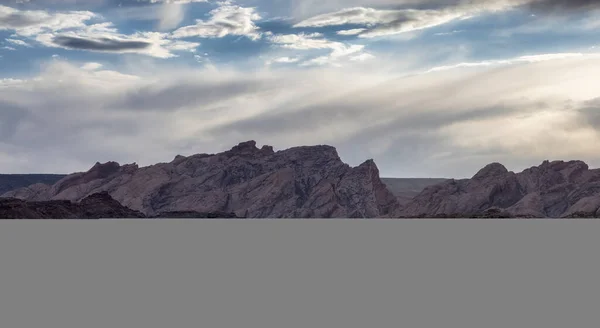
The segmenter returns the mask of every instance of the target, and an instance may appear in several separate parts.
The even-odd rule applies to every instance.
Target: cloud
[[[196,42],[190,42],[170,39],[170,34],[155,32],[138,32],[131,34],[121,34],[113,24],[109,22],[87,24],[93,18],[100,18],[96,14],[89,12],[75,11],[56,13],[51,13],[44,11],[23,11],[0,5],[0,29],[7,29],[14,30],[19,35],[31,38],[45,46],[65,49],[115,53],[136,53],[161,58],[170,58],[178,56],[172,53],[178,51],[194,51],[200,44]],[[27,44],[24,40],[6,39],[14,44],[23,45]]]
[[[546,61],[551,60],[566,59],[576,57],[582,57],[587,56],[582,53],[557,53],[555,54],[542,54],[536,55],[522,56],[510,59],[498,60],[490,60],[475,62],[467,62],[444,66],[440,66],[434,67],[426,71],[426,73],[446,70],[450,70],[458,68],[481,67],[486,67],[504,65],[511,65],[521,63],[532,63]],[[595,56],[593,55],[588,55],[589,56]]]
[[[51,32],[73,28],[81,28],[86,26],[86,22],[98,16],[90,11],[72,11],[56,13],[49,13],[45,11],[37,10],[20,10],[5,6],[0,5],[0,30],[14,30],[18,35],[25,36],[30,36],[45,32]]]
[[[341,35],[355,35],[359,34],[367,29],[362,28],[359,28],[357,29],[341,30],[336,32],[336,34]]]
[[[463,30],[455,30],[448,32],[444,32],[436,33],[433,35],[438,36],[442,36],[451,35],[464,32]]]
[[[315,27],[336,26],[349,24],[362,25],[367,27],[357,33],[359,37],[369,38],[374,37],[409,32],[423,29],[444,24],[454,20],[468,17],[478,10],[473,7],[456,8],[444,10],[416,10],[412,9],[392,10],[384,10],[360,7],[344,9],[336,12],[316,16],[300,22],[294,25],[294,27]]]
[[[241,36],[245,36],[253,40],[260,39],[261,35],[258,31],[259,29],[254,23],[262,17],[256,12],[255,8],[250,8],[232,5],[228,2],[224,2],[217,8],[209,12],[211,17],[207,20],[196,20],[196,24],[182,27],[176,30],[172,34],[174,38],[185,38],[192,37],[211,38],[224,37],[228,35]]]
[[[433,9],[438,10],[451,7],[462,6],[494,7],[499,5],[503,6],[518,7],[528,10],[534,10],[540,12],[572,10],[581,10],[594,9],[598,7],[599,0],[333,0],[327,1],[311,0],[293,1],[293,9],[294,17],[305,19],[322,14],[335,12],[346,8],[363,7],[367,7],[377,9]],[[269,4],[274,5],[278,0],[270,0]]]
[[[79,30],[57,33],[38,34],[35,40],[46,46],[77,50],[82,50],[99,52],[120,53],[134,53],[146,55],[159,58],[169,58],[176,57],[173,51],[188,51],[193,52],[201,44],[197,43],[170,39],[168,33],[150,32],[139,32],[129,35],[121,34],[113,27],[112,23],[102,23],[88,26]]]
[[[531,57],[506,59],[504,65],[463,66],[404,76],[391,73],[389,67],[363,68],[352,66],[341,69],[323,67],[303,69],[287,66],[279,70],[255,70],[249,75],[247,71],[213,66],[209,68],[156,68],[151,71],[130,67],[126,70],[86,69],[55,59],[44,66],[39,74],[20,80],[0,80],[0,122],[10,122],[0,125],[0,170],[7,172],[67,172],[87,169],[97,161],[115,160],[125,163],[135,161],[143,165],[166,161],[178,154],[221,151],[242,140],[254,139],[280,149],[298,145],[329,144],[336,146],[344,160],[354,165],[373,157],[385,176],[468,176],[490,161],[501,161],[514,170],[546,160],[577,158],[600,164],[596,146],[600,140],[596,121],[598,91],[593,82],[600,73],[600,58],[589,55],[550,54]]]
[[[300,58],[296,57],[290,57],[284,56],[286,57],[279,57],[266,61],[266,65],[270,65],[274,63],[284,63],[282,64],[296,63],[300,61]]]
[[[119,40],[107,38],[88,39],[76,37],[64,36],[57,36],[52,39],[52,42],[65,48],[71,49],[96,51],[117,52],[125,52],[131,50],[137,51],[145,49],[151,46],[151,43],[142,41],[133,41]]]
[[[303,65],[322,65],[330,63],[335,63],[339,60],[349,55],[359,53],[364,49],[365,45],[353,45],[335,41],[328,40],[322,37],[322,34],[318,33],[307,34],[301,33],[299,34],[281,34],[269,36],[268,39],[272,43],[280,45],[282,48],[298,50],[310,50],[327,49],[332,51],[327,55],[314,58],[303,63]]]
[[[374,58],[375,58],[375,56],[371,54],[367,53],[364,53],[359,55],[353,56],[351,56],[350,59],[352,61],[361,61],[368,60]]]
[[[576,10],[576,11],[597,9],[600,8],[600,0],[532,0],[527,3],[529,8],[534,10],[551,11],[563,11],[567,10],[569,11]]]
[[[596,9],[600,7],[600,1],[590,0],[578,0],[574,1],[560,0],[488,0],[486,1],[448,1],[443,4],[438,1],[423,1],[422,4],[429,4],[433,9],[380,9],[369,7],[350,7],[327,13],[316,15],[300,21],[293,26],[297,28],[308,27],[316,27],[339,26],[350,24],[363,26],[365,28],[339,31],[338,34],[345,35],[357,35],[364,38],[378,37],[421,30],[488,13],[500,12],[518,8],[540,12],[546,12],[550,11],[562,13],[573,10],[583,10]]]
[[[16,45],[26,47],[32,47],[28,43],[22,40],[14,39],[7,38],[6,41],[14,45]]]
[[[167,30],[175,28],[182,22],[185,16],[185,7],[180,4],[176,4],[166,3],[161,6],[160,12],[160,17],[158,29],[161,30]]]
[[[85,63],[82,67],[81,65],[81,69],[86,70],[95,70],[99,69],[104,66],[103,65],[99,63],[93,62],[87,62],[89,63]]]
[[[161,4],[158,17],[159,19],[158,29],[162,31],[172,29],[178,27],[185,17],[186,9],[186,5],[192,3],[205,3],[209,1],[205,0],[141,0],[141,2],[149,2],[155,4]]]

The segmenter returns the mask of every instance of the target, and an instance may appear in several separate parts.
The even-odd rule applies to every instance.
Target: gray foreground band
[[[303,221],[283,220],[117,221],[78,222],[0,222],[0,328],[166,328],[195,327],[218,328],[398,328],[563,328],[598,327],[600,320],[600,221],[576,220],[503,221],[419,220],[393,221],[344,220]]]

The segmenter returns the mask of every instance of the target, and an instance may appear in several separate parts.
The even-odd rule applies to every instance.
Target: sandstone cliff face
[[[116,200],[125,206],[151,216],[164,212],[194,211],[199,212],[234,212],[237,216],[252,218],[262,217],[283,218],[287,217],[304,218],[318,217],[329,218],[343,217],[366,218],[385,216],[398,210],[399,205],[395,197],[379,179],[379,172],[374,162],[370,160],[355,168],[343,163],[334,147],[326,146],[296,147],[276,152],[269,145],[258,149],[254,141],[242,142],[230,150],[217,154],[200,154],[187,157],[178,156],[171,162],[140,168],[135,164],[123,165],[113,162],[102,164],[98,163],[87,172],[71,174],[51,186],[39,184],[5,193],[2,197],[13,197],[28,200],[67,200],[78,201],[94,193],[106,191]]]
[[[584,162],[578,161],[545,161],[539,166],[530,168],[518,173],[510,172],[501,164],[493,163],[485,167],[470,179],[448,181],[440,184],[428,187],[394,215],[408,217],[430,216],[478,214],[492,208],[500,209],[515,217],[597,217],[600,212],[600,170],[590,170]]]

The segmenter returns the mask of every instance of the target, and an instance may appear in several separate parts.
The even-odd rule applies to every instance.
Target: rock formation
[[[335,148],[326,145],[297,147],[275,152],[271,146],[256,147],[254,140],[238,144],[229,150],[216,154],[178,155],[171,162],[142,167],[135,164],[121,165],[115,162],[97,163],[88,171],[68,175],[52,185],[38,183],[5,193],[2,197],[17,198],[2,201],[3,206],[8,206],[25,216],[34,215],[39,201],[58,201],[44,205],[58,207],[52,213],[68,217],[68,213],[82,214],[80,210],[68,208],[69,200],[96,209],[84,216],[89,217],[101,210],[106,215],[122,216],[121,212],[113,212],[117,205],[143,213],[144,217],[201,218],[373,218],[377,217],[396,218],[408,217],[457,218],[461,217],[480,218],[567,218],[600,217],[600,169],[591,169],[582,161],[547,161],[518,173],[511,172],[498,162],[487,165],[470,179],[448,180],[427,187],[410,200],[404,195],[395,196],[386,185],[395,185],[397,193],[404,182],[380,179],[377,167],[371,159],[356,167],[351,167],[341,161]],[[436,180],[419,182],[418,189]],[[98,196],[111,197],[113,203]],[[32,202],[26,204],[16,199]]]
[[[519,173],[510,172],[502,165],[498,163],[489,164],[470,179],[452,180],[428,187],[393,215],[397,217],[436,217],[477,216],[493,208],[502,212],[504,216],[538,218],[548,217],[552,218],[567,217],[600,217],[600,169],[590,170],[586,163],[579,161],[545,161],[539,166],[529,168]]]
[[[143,218],[145,217],[141,212],[135,211],[125,207],[110,197],[109,193],[97,193],[89,196],[76,203],[66,200],[38,201],[31,201],[31,202],[13,198],[8,198],[0,199],[0,219],[89,219],[112,218]]]
[[[55,174],[0,174],[0,195],[9,191],[27,186],[38,183],[47,184],[53,184],[65,177],[65,175]]]
[[[427,187],[447,181],[449,179],[437,178],[380,178],[388,188],[397,198],[400,204],[404,205],[416,196]]]
[[[313,146],[297,147],[275,152],[271,146],[256,147],[254,140],[239,144],[228,151],[216,154],[199,154],[187,157],[179,155],[173,161],[140,168],[135,164],[123,165],[113,162],[97,163],[88,171],[69,175],[51,186],[38,184],[6,193],[1,197],[12,197],[31,201],[54,200],[78,201],[97,192],[106,192],[126,207],[142,212],[148,216],[155,216],[167,212],[235,213],[238,217],[293,218],[370,218],[389,215],[398,211],[399,204],[396,198],[380,180],[378,168],[371,159],[354,168],[341,161],[335,148],[328,146]]]
[[[188,218],[199,219],[237,219],[241,218],[234,213],[216,212],[207,213],[203,213],[191,211],[176,211],[174,212],[165,212],[157,214],[147,218],[168,219],[184,219]]]
[[[108,192],[101,192],[90,195],[77,203],[66,200],[36,201],[26,201],[14,198],[0,198],[0,219],[30,219],[34,220],[41,219],[91,219],[116,218],[121,219],[146,218],[239,218],[233,213],[227,213],[221,212],[211,213],[189,212],[165,212],[152,217],[148,217],[142,213],[123,206],[109,195]]]

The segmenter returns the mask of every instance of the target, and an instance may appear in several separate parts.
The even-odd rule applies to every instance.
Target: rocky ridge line
[[[148,216],[155,216],[162,212],[235,213],[238,217],[264,218],[371,218],[389,215],[399,208],[398,201],[381,180],[377,166],[371,159],[354,168],[342,162],[334,147],[324,145],[296,147],[275,152],[271,146],[256,147],[256,142],[251,140],[237,145],[226,151],[216,154],[199,154],[186,157],[178,155],[169,163],[161,163],[145,167],[138,167],[135,163],[122,166],[115,162],[97,163],[88,171],[69,175],[51,186],[38,184],[8,192],[2,196],[34,201],[47,200],[65,200],[78,201],[94,193],[107,192],[116,200],[127,207],[141,212]]]

